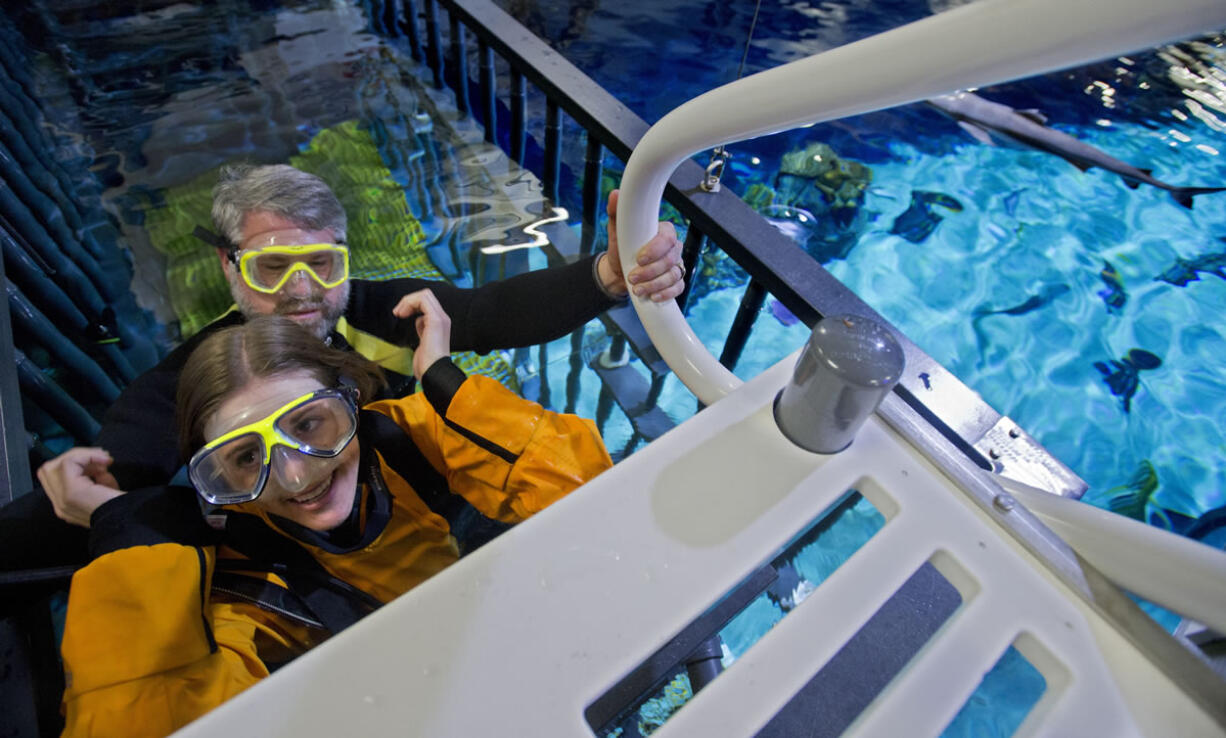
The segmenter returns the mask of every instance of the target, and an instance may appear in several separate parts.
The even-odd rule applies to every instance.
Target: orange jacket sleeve
[[[62,649],[66,680],[64,702],[67,736],[164,736],[180,728],[268,674],[255,649],[256,622],[230,606],[210,604],[208,588],[215,557],[214,548],[165,543],[121,549],[104,555],[76,573],[71,583]]]
[[[594,422],[574,415],[552,412],[515,394],[495,380],[482,376],[466,377],[449,362],[441,360],[425,373],[422,392],[400,399],[373,403],[370,407],[389,416],[408,431],[431,465],[445,476],[452,491],[462,495],[486,516],[508,523],[521,521],[551,504],[613,465]],[[437,369],[460,372],[446,392],[435,392],[430,381]]]

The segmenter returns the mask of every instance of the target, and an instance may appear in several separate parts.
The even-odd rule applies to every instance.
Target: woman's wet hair
[[[205,443],[204,428],[226,398],[255,379],[303,371],[307,371],[325,387],[337,387],[346,384],[359,389],[359,403],[369,402],[386,383],[382,368],[357,353],[329,347],[292,319],[281,316],[260,316],[240,325],[224,328],[206,337],[191,353],[180,375],[176,403],[180,458],[185,461]]]
[[[280,215],[305,230],[331,229],[337,242],[345,242],[347,222],[346,214],[338,198],[321,178],[287,165],[234,165],[222,168],[219,181],[213,189],[212,218],[216,229],[235,249],[241,244],[243,223],[247,214],[254,211],[263,211]]]

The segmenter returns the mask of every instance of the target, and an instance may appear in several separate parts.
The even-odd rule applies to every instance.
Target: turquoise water
[[[937,114],[917,106],[817,127],[736,148],[726,185],[735,188],[769,181],[787,151],[817,140],[873,171],[847,257],[827,262],[827,268],[994,406],[1015,418],[1092,485],[1087,499],[1104,504],[1111,488],[1126,482],[1148,460],[1159,482],[1151,513],[1158,507],[1191,516],[1223,504],[1222,405],[1226,396],[1220,316],[1226,281],[1208,274],[1182,287],[1155,280],[1176,258],[1194,258],[1224,250],[1226,194],[1199,197],[1191,212],[1175,205],[1166,194],[1146,186],[1130,191],[1113,174],[1081,172],[1059,159],[1041,153],[990,148],[972,142]],[[458,140],[444,125],[416,127],[414,111],[431,107],[410,80],[404,57],[363,32],[365,21],[356,11],[338,15],[328,2],[300,3],[302,11],[256,12],[229,26],[218,20],[213,41],[202,31],[160,51],[181,61],[160,89],[146,81],[147,58],[126,50],[127,69],[116,63],[98,82],[83,134],[100,161],[121,179],[108,193],[125,219],[125,230],[139,248],[139,217],[132,198],[164,193],[236,158],[281,162],[305,147],[317,130],[357,117],[364,127],[383,128],[382,155],[421,222],[440,270],[460,284],[473,280],[456,246],[471,240],[511,239],[530,220],[523,215],[540,200],[514,174],[483,176],[498,164],[487,150],[461,148],[462,153],[438,153]],[[1226,129],[1210,106],[1211,90],[1197,102],[1158,77],[1163,61],[1153,53],[1132,66],[1141,71],[1113,76],[1113,65],[982,91],[985,96],[1022,106],[1052,101],[1047,111],[1061,129],[1178,184],[1226,184]],[[693,93],[731,79],[747,27],[752,3],[693,3],[689,17],[702,23],[680,23],[686,6],[620,5],[544,15],[550,20],[584,17],[583,32],[550,36],[581,62],[605,61],[590,71],[651,121]],[[750,56],[750,72],[928,13],[918,4],[792,3],[779,11],[794,21],[788,36],[756,43]],[[754,376],[800,346],[809,332],[764,308],[736,371],[744,379]],[[739,287],[713,289],[691,305],[690,318],[702,339],[717,355],[743,291]],[[1118,359],[1135,347],[1162,357],[1162,366],[1140,373],[1140,383],[1127,414],[1093,363]],[[960,210],[935,206],[942,220],[918,243],[890,231],[916,191],[938,192],[959,202]],[[570,373],[571,342],[512,357],[524,378],[545,375],[556,406]],[[659,405],[678,422],[694,414],[694,398],[668,377]],[[775,614],[760,602],[727,638],[745,649]],[[1118,270],[1129,299],[1116,314],[1097,293],[1105,287],[1099,275],[1106,259]],[[600,381],[590,370],[579,374],[579,404],[572,410],[589,417],[599,414]],[[77,37],[99,42],[130,33],[123,20],[83,23]],[[613,451],[636,448],[628,420],[615,411],[604,429]],[[1047,285],[1068,287],[1043,307],[1020,315],[985,312],[1021,304]],[[585,361],[608,344],[603,325],[589,324],[580,343]],[[205,15],[186,5],[170,6],[185,27],[200,28]],[[164,265],[142,260],[136,287],[158,281],[150,274]],[[667,85],[644,84],[661,67],[674,70]],[[602,55],[594,41],[619,46],[620,53]],[[764,30],[789,32],[787,22],[763,23]],[[648,31],[666,30],[668,42],[651,41]],[[284,45],[298,50],[282,56],[270,50]],[[632,93],[653,90],[651,100],[637,100]],[[843,549],[833,544],[822,555],[838,556]],[[1097,78],[1119,93],[1105,96]],[[1162,94],[1152,102],[1142,83]]]
[[[1182,287],[1155,278],[1184,260],[1221,258],[1226,249],[1226,193],[1199,195],[1190,211],[1153,186],[1129,189],[1118,176],[1095,168],[1084,173],[1050,153],[981,145],[926,105],[915,104],[734,145],[725,184],[743,196],[756,184],[773,184],[783,155],[819,141],[840,157],[870,168],[871,176],[844,259],[825,260],[825,267],[999,411],[1013,418],[1090,485],[1085,500],[1103,506],[1140,472],[1157,478],[1146,516],[1157,524],[1185,530],[1190,519],[1226,504],[1226,456],[1223,452],[1226,336],[1220,318],[1226,299],[1226,278],[1205,271]],[[1052,126],[1175,185],[1226,186],[1226,57],[1220,37],[1207,38],[978,91],[983,97],[1019,108],[1040,108]],[[538,3],[519,17],[650,123],[686,99],[733,79],[745,45],[755,3],[690,1],[662,6],[643,1],[596,7],[580,2]],[[753,73],[932,14],[952,3],[894,2],[763,4],[744,73]],[[1159,367],[1141,371],[1127,411],[1095,365],[1118,361],[1135,348],[1159,357]],[[892,231],[916,192],[936,193],[961,207],[929,206],[931,233],[917,242]],[[717,351],[733,313],[703,303],[724,298],[718,290],[696,304],[689,318],[702,338]],[[743,378],[789,353],[804,339],[754,341],[736,371]],[[1107,305],[1104,264],[1117,270],[1126,299],[1117,309]],[[1041,307],[1015,315],[996,312],[1021,305],[1045,290],[1056,296]],[[755,330],[778,322],[767,304]]]

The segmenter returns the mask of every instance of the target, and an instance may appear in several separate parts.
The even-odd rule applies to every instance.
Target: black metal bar
[[[543,343],[538,346],[538,383],[539,389],[537,402],[542,406],[546,408],[551,408],[552,401],[547,372],[548,362],[549,360],[548,355],[547,344]]]
[[[0,715],[4,716],[5,735],[51,736],[60,734],[65,723],[58,710],[64,687],[64,677],[57,654],[58,648],[56,632],[51,619],[51,609],[45,596],[0,619],[0,672],[4,679],[4,689],[0,691]]]
[[[583,368],[582,347],[585,330],[581,328],[572,332],[570,338],[569,371],[566,384],[566,402],[564,412],[570,414],[575,413]]]
[[[397,9],[395,0],[381,0],[382,22],[384,33],[390,37],[394,38],[398,36],[400,32],[397,20]]]
[[[681,311],[685,313],[695,282],[700,275],[697,266],[702,250],[705,238],[700,228],[691,223],[687,231],[682,251],[682,259],[685,269],[686,283],[682,293],[676,299]]]
[[[436,89],[442,90],[444,86],[443,69],[443,59],[441,41],[441,33],[438,22],[437,3],[433,0],[424,0],[428,44],[427,49],[427,63],[432,72],[433,78],[433,84]]]
[[[657,405],[665,382],[667,378],[668,374],[653,375],[646,400],[647,406],[651,407]]]
[[[698,163],[687,159],[671,175],[664,196],[692,226],[700,229],[712,245],[722,250],[808,327],[826,314],[853,313],[891,323],[846,287],[786,235],[778,231],[728,187],[712,194],[697,188],[706,173]],[[618,159],[625,161],[648,128],[647,123],[496,5],[482,0],[437,0],[460,17],[466,26],[567,114]],[[947,392],[938,396],[925,392],[919,370],[950,389],[964,387],[960,381],[898,331],[894,331],[906,354],[907,366],[918,371],[909,371],[894,389],[902,397],[925,397],[924,412],[943,435],[952,440],[977,441],[1001,416],[987,405],[970,399],[970,390]]]
[[[484,129],[485,133],[484,140],[489,143],[496,143],[497,134],[496,85],[494,54],[492,49],[484,40],[480,40],[478,45],[480,89]]]
[[[768,293],[759,281],[751,279],[748,284],[721,353],[720,362],[731,371],[736,365],[752,330],[753,325]]]
[[[625,361],[628,342],[625,336],[620,334],[615,334],[612,337],[609,349],[607,353],[610,364],[618,364]]]
[[[462,115],[468,115],[471,111],[468,86],[468,73],[465,28],[453,13],[449,16],[450,30],[450,44],[452,80],[457,108]]]
[[[686,661],[686,669],[689,679],[692,693],[696,694],[722,672],[722,640],[718,633],[702,643]]]
[[[21,401],[16,372],[0,370],[0,505],[8,503],[18,494],[33,488]],[[16,363],[15,350],[7,301],[0,301],[0,367],[13,367]],[[0,259],[0,278],[4,278],[4,261]]]
[[[558,104],[551,100],[547,100],[546,105],[545,134],[545,160],[543,176],[543,188],[545,196],[555,203],[559,203],[559,192],[561,161],[561,129],[560,110]]]
[[[617,717],[626,707],[634,704],[676,673],[678,666],[698,649],[733,617],[743,610],[775,581],[777,574],[773,565],[766,564],[751,573],[747,578],[717,603],[687,626],[666,645],[648,658],[587,707],[583,716],[597,734]]]
[[[517,68],[512,68],[510,97],[511,103],[511,121],[510,156],[519,165],[523,166],[526,147],[526,80],[522,72]]]
[[[424,61],[424,57],[420,39],[418,35],[417,18],[417,9],[415,0],[402,0],[402,10],[401,31],[408,36],[410,47],[410,54],[414,61],[420,62]]]
[[[615,398],[610,388],[606,385],[602,384],[597,403],[595,422],[598,430],[603,434],[605,433],[605,427],[615,404]]]
[[[580,245],[580,254],[585,255],[593,253],[598,239],[598,225],[600,221],[600,202],[602,191],[602,169],[604,148],[596,136],[588,131],[581,198],[582,202],[582,225]]]

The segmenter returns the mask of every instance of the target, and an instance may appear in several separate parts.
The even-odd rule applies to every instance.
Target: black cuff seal
[[[453,364],[449,358],[444,357],[437,360],[426,370],[421,379],[421,385],[427,399],[436,411],[445,418],[452,399],[467,378],[463,370]]]

